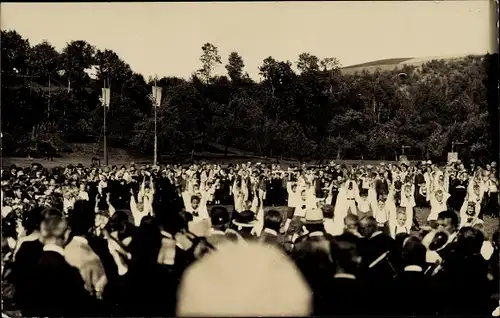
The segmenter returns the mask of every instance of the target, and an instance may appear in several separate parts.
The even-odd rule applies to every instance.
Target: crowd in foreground
[[[455,162],[442,166],[423,161],[415,165],[407,164],[364,166],[281,167],[247,163],[223,167],[219,165],[99,167],[68,166],[48,170],[37,164],[25,169],[14,166],[2,172],[2,311],[10,315],[37,316],[153,316],[396,315],[450,315],[499,316],[499,230],[490,236],[485,233],[484,216],[498,217],[498,175],[496,163],[482,167]],[[419,224],[417,215],[430,209],[425,223]]]

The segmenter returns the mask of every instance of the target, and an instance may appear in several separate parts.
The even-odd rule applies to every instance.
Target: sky
[[[216,69],[216,74],[224,74],[229,53],[236,50],[243,58],[246,70],[253,79],[259,79],[258,68],[266,57],[295,62],[299,53],[308,52],[319,57],[337,57],[343,66],[351,65],[386,58],[443,56],[492,52],[490,0],[474,0],[470,1],[380,1],[312,2],[221,2],[191,3],[187,2],[159,3],[1,3],[1,30],[13,29],[29,40],[32,46],[46,39],[60,51],[71,40],[84,40],[101,49],[112,49],[137,72],[143,74],[147,78],[155,74],[159,77],[168,76],[189,77],[193,71],[200,68],[201,46],[208,41],[217,47],[222,58],[222,65]]]

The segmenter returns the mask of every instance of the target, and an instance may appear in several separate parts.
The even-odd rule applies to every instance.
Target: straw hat
[[[318,208],[314,208],[306,211],[305,217],[301,219],[304,224],[320,224],[324,223],[324,219],[322,210]]]

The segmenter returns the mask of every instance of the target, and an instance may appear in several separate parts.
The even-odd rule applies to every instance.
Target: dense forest
[[[265,156],[304,159],[338,158],[343,159],[394,159],[404,145],[415,159],[443,159],[454,141],[464,143],[458,149],[465,156],[488,159],[498,154],[498,106],[494,104],[496,91],[492,74],[498,72],[498,55],[470,56],[454,61],[434,60],[418,66],[403,66],[397,70],[343,74],[338,59],[331,57],[318,57],[308,53],[299,54],[296,61],[279,61],[270,56],[259,66],[260,82],[253,81],[245,71],[244,57],[233,51],[225,63],[214,44],[207,43],[201,47],[199,69],[194,69],[190,79],[171,77],[158,78],[157,84],[162,87],[161,106],[157,111],[159,153],[189,152],[201,141],[212,142]],[[19,153],[37,141],[47,141],[61,149],[75,143],[102,143],[103,110],[100,100],[102,84],[108,79],[111,89],[111,104],[107,113],[108,141],[110,146],[144,152],[152,152],[154,135],[153,107],[150,98],[153,79],[138,74],[112,50],[96,47],[82,40],[71,41],[60,53],[48,42],[32,45],[15,31],[1,31],[2,66],[1,117],[4,155]],[[214,75],[214,68],[224,63],[227,75]]]

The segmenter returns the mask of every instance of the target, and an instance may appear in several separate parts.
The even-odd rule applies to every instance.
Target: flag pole
[[[103,96],[108,94],[103,94],[102,99],[103,97],[103,110],[104,114],[103,119],[103,123],[104,143],[104,160],[105,166],[108,166],[108,162],[107,143],[107,137],[106,124],[106,120],[107,96]],[[106,79],[104,79],[104,87],[106,90]],[[103,91],[107,93],[107,91],[105,90]]]
[[[153,105],[154,107],[154,157],[153,159],[155,167],[157,163],[157,107],[158,103],[157,98],[158,98],[157,85],[157,80],[155,75],[154,87],[155,85],[155,96]]]

